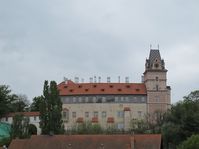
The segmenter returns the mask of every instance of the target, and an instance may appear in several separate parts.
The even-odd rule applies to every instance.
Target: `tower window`
[[[158,91],[158,87],[159,88],[157,84],[156,86],[156,91]]]
[[[156,77],[156,81],[158,81],[158,77]]]
[[[158,68],[159,66],[160,65],[156,63],[155,66],[155,68]]]

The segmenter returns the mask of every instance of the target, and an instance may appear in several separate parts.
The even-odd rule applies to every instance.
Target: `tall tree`
[[[9,111],[9,104],[11,101],[10,100],[10,96],[11,90],[9,90],[8,86],[4,85],[0,85],[0,118]]]
[[[12,138],[21,138],[19,139],[28,138],[29,136],[29,118],[24,117],[22,114],[17,114],[13,117],[12,130]]]
[[[45,81],[44,83],[43,96],[40,109],[40,113],[41,117],[40,126],[42,130],[42,134],[50,134],[48,133],[60,134],[64,133],[64,129],[61,112],[62,112],[62,104],[61,100],[59,96],[59,92],[57,88],[57,85],[55,81],[51,81],[49,87],[48,82],[49,81]]]
[[[39,97],[35,97],[34,96],[33,101],[30,107],[30,111],[39,111],[40,109],[40,108],[42,101],[43,97],[41,96],[37,96]]]

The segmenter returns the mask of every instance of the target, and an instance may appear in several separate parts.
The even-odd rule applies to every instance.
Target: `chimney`
[[[93,78],[92,77],[88,78],[90,79],[90,83],[93,83]]]
[[[109,77],[107,77],[107,83],[110,83],[111,82],[111,78]]]
[[[97,81],[96,76],[94,76],[94,83],[98,82]]]
[[[144,83],[144,76],[141,76],[141,83]]]
[[[98,82],[101,83],[101,77],[99,75],[98,80]]]
[[[118,76],[118,83],[120,83],[120,76]]]
[[[79,78],[77,77],[75,77],[75,83],[79,83]]]
[[[125,83],[129,83],[129,77],[125,77]]]
[[[67,84],[68,78],[64,77],[63,79],[65,83],[66,84]]]

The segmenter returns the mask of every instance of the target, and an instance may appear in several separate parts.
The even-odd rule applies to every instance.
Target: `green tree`
[[[19,139],[28,138],[30,136],[29,133],[29,118],[25,117],[21,114],[16,114],[13,118],[13,122],[11,128],[12,126],[12,138],[21,138]]]
[[[12,101],[10,106],[12,111],[10,112],[21,112],[28,111],[29,109],[29,105],[30,105],[26,95],[22,94],[17,95],[13,94],[12,97]]]
[[[5,114],[9,112],[10,111],[10,107],[9,104],[10,104],[12,100],[11,95],[11,91],[8,86],[4,85],[0,85],[0,118]]]
[[[40,109],[40,108],[43,98],[42,96],[37,96],[39,97],[35,97],[34,96],[33,101],[30,107],[30,111],[39,111]]]
[[[47,134],[51,133],[56,134],[63,134],[64,132],[64,127],[62,119],[62,104],[61,100],[59,96],[59,92],[57,88],[57,85],[55,81],[51,81],[49,87],[48,82],[49,81],[45,81],[44,84],[43,96],[42,98],[40,110],[40,115],[41,120],[40,122],[40,126],[42,130],[42,134]]]
[[[179,145],[177,148],[178,149],[199,149],[199,135],[193,135]]]
[[[162,131],[164,142],[164,143],[166,147],[170,147],[170,145],[175,147],[176,146],[187,138],[194,134],[199,133],[199,91],[195,91],[193,92],[192,92],[187,96],[184,97],[184,100],[179,102],[172,106],[170,111],[167,114],[165,123],[163,124]]]

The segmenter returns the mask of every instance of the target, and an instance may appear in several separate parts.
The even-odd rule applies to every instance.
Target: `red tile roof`
[[[125,94],[132,95],[130,94],[137,95],[145,95],[147,94],[145,84],[143,83],[75,83],[69,80],[67,83],[63,82],[58,85],[58,87],[61,96],[70,95],[87,95],[106,94]]]
[[[39,116],[40,114],[40,112],[16,112],[14,113],[9,113],[4,116],[7,117],[13,117],[18,114],[21,114],[25,116]]]
[[[16,139],[12,141],[9,147],[9,149],[36,149],[34,148],[41,149],[64,149],[68,148],[75,149],[95,149],[99,148],[112,149],[131,149],[134,145],[134,149],[160,149],[161,145],[161,135],[157,134],[151,135],[153,134],[145,134],[143,135],[63,135],[45,136],[39,135],[41,136],[33,136],[29,139],[26,139],[22,140]]]
[[[114,123],[114,118],[112,117],[108,117],[107,119],[107,123]]]

